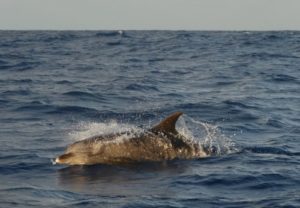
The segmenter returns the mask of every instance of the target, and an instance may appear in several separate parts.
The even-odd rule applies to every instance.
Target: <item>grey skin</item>
[[[210,154],[203,146],[186,138],[177,132],[175,125],[178,119],[183,114],[180,112],[175,112],[157,125],[152,128],[141,133],[133,132],[126,132],[115,134],[95,136],[87,139],[76,142],[68,146],[64,154],[57,157],[54,162],[55,164],[76,165],[110,164],[121,164],[142,162],[151,161],[161,161],[177,159],[192,159],[206,157]]]

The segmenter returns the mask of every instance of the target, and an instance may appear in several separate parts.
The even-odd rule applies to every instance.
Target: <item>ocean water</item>
[[[278,32],[207,32],[168,31],[0,31],[0,207],[190,207],[300,207],[300,32],[286,31]],[[93,135],[124,130],[135,130],[149,128],[174,111],[181,111],[185,113],[176,126],[185,135],[199,141],[211,143],[219,147],[219,154],[205,159],[138,164],[127,166],[110,166],[106,165],[66,167],[52,164],[51,159],[62,153],[68,144]]]

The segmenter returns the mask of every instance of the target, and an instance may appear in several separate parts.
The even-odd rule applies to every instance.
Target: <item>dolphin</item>
[[[55,158],[53,164],[78,165],[110,164],[120,164],[144,162],[153,161],[151,162],[164,161],[178,159],[194,159],[210,156],[210,150],[199,143],[185,137],[176,130],[175,125],[178,119],[183,113],[181,112],[175,112],[156,125],[152,128],[139,132],[130,131],[113,134],[94,136],[74,143],[68,146],[65,153]]]

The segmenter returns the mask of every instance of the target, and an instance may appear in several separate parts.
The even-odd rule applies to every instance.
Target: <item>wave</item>
[[[259,107],[253,106],[248,104],[242,103],[244,102],[230,100],[226,100],[222,102],[230,107],[237,107],[245,109],[259,109]],[[227,108],[226,106],[225,108]]]
[[[215,187],[229,187],[233,188],[234,187],[242,191],[243,190],[249,191],[250,190],[257,190],[255,191],[264,190],[271,189],[271,191],[274,187],[281,188],[286,188],[289,183],[293,184],[294,179],[290,177],[287,177],[281,174],[276,173],[258,174],[240,174],[224,173],[222,174],[213,174],[205,175],[207,174],[199,175],[179,176],[173,183],[177,185],[184,186],[188,185],[189,186],[200,186],[209,187],[213,189]]]
[[[18,63],[13,65],[7,65],[1,66],[1,69],[5,70],[22,71],[31,70],[36,68],[43,63],[36,61],[22,61]]]
[[[1,67],[6,67],[6,64],[7,66],[9,62],[2,60],[0,60],[0,67],[3,68]]]
[[[101,103],[103,103],[107,100],[103,97],[105,96],[102,96],[97,93],[92,93],[81,91],[69,91],[64,93],[61,95],[73,97],[81,100],[88,100],[86,99],[92,100],[101,101]]]
[[[56,84],[64,84],[69,85],[74,83],[74,82],[67,80],[58,80],[60,81],[55,81]]]
[[[23,103],[22,106],[18,106],[13,110],[16,112],[29,112],[32,116],[34,112],[35,113],[38,113],[52,115],[66,115],[70,114],[91,118],[97,118],[100,114],[105,113],[94,108],[80,106],[62,105],[54,105],[46,104],[40,101],[33,101],[29,103]]]
[[[53,31],[46,34],[46,35],[42,33],[35,39],[31,40],[34,41],[39,41],[47,43],[55,42],[60,41],[62,42],[74,40],[76,38],[78,38],[79,37],[75,34],[71,32],[57,32]]]
[[[89,117],[90,116],[94,117],[100,114],[100,110],[99,112],[97,109],[85,107],[79,106],[52,106],[51,109],[53,109],[46,112],[49,114],[70,114],[68,113],[82,114]]]
[[[249,151],[253,153],[264,154],[282,155],[291,156],[300,156],[300,152],[292,152],[279,147],[247,147],[243,148],[243,153],[244,151],[248,152]]]
[[[39,101],[32,101],[32,102],[24,104],[22,104],[22,106],[15,108],[14,111],[21,112],[47,112],[54,108],[54,106],[45,104]]]
[[[138,84],[130,84],[125,87],[126,90],[139,91],[159,91],[157,87],[153,86],[150,86]]]
[[[11,203],[15,205],[26,206],[44,206],[46,202],[49,206],[55,206],[60,205],[64,207],[66,202],[72,202],[72,201],[76,203],[78,201],[84,200],[85,196],[82,194],[64,190],[55,190],[47,189],[42,187],[34,186],[17,186],[12,188],[0,189],[0,195],[5,194],[7,194],[6,195],[5,199],[6,203]],[[18,200],[14,199],[16,197],[11,197],[13,193],[13,196],[17,194],[18,195],[26,196],[27,200],[23,201],[23,203],[18,202]]]
[[[292,83],[290,82],[298,83],[299,85],[300,81],[298,77],[297,77],[285,74],[274,74],[276,75],[271,75],[270,79],[269,80],[269,81],[280,82],[285,82]]]
[[[16,150],[15,151],[15,152],[9,154],[11,155],[1,156],[1,161],[5,161],[8,163],[4,166],[0,165],[0,175],[7,175],[24,174],[27,172],[34,172],[32,171],[41,172],[46,172],[53,171],[51,166],[50,165],[50,158],[46,157],[39,156],[38,154],[26,153],[22,153],[21,155],[20,151]]]
[[[254,59],[252,58],[263,59],[273,59],[284,58],[295,59],[299,59],[300,57],[286,54],[275,53],[263,52],[254,52],[252,53],[237,55],[242,58],[247,58]]]
[[[117,46],[122,45],[122,42],[120,41],[117,41],[113,42],[107,42],[106,45],[111,46]]]
[[[280,33],[271,33],[273,34],[268,34],[264,36],[263,40],[267,41],[271,40],[269,41],[278,41],[282,40],[286,38],[284,34]]]
[[[0,99],[0,104],[6,104],[10,102],[8,100]]]
[[[125,32],[120,30],[118,31],[104,31],[98,32],[94,35],[97,37],[113,37],[125,35]]]
[[[8,96],[14,95],[21,96],[27,95],[28,96],[32,94],[32,91],[28,89],[27,90],[23,90],[22,89],[18,90],[11,90],[5,91],[1,94]]]
[[[30,62],[24,62],[26,61],[15,64],[10,63],[0,64],[0,72],[1,70],[4,71],[8,70],[15,71],[25,71],[32,68],[34,64],[35,63],[31,63],[33,64],[32,66]]]
[[[246,184],[254,182],[257,180],[257,177],[250,175],[229,175],[228,173],[224,175],[218,175],[214,174],[207,176],[195,175],[179,177],[176,181],[176,183],[184,185],[192,185],[213,186],[241,186],[244,184]]]

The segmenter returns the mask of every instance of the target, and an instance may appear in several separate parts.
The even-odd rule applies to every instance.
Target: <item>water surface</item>
[[[0,31],[0,207],[213,207],[300,207],[300,144],[300,33],[291,31],[281,32],[215,32],[155,31],[48,31]],[[232,149],[237,151],[225,151],[219,156],[198,160],[140,164],[131,166],[103,166],[77,167],[52,166],[50,159],[63,152],[67,145],[79,139],[110,129],[118,129],[128,126],[132,128],[147,128],[174,111],[183,111],[185,115],[179,124],[179,128],[189,129],[195,138],[202,141],[207,140],[217,143],[225,150]],[[209,129],[210,134],[205,131],[205,126]]]

